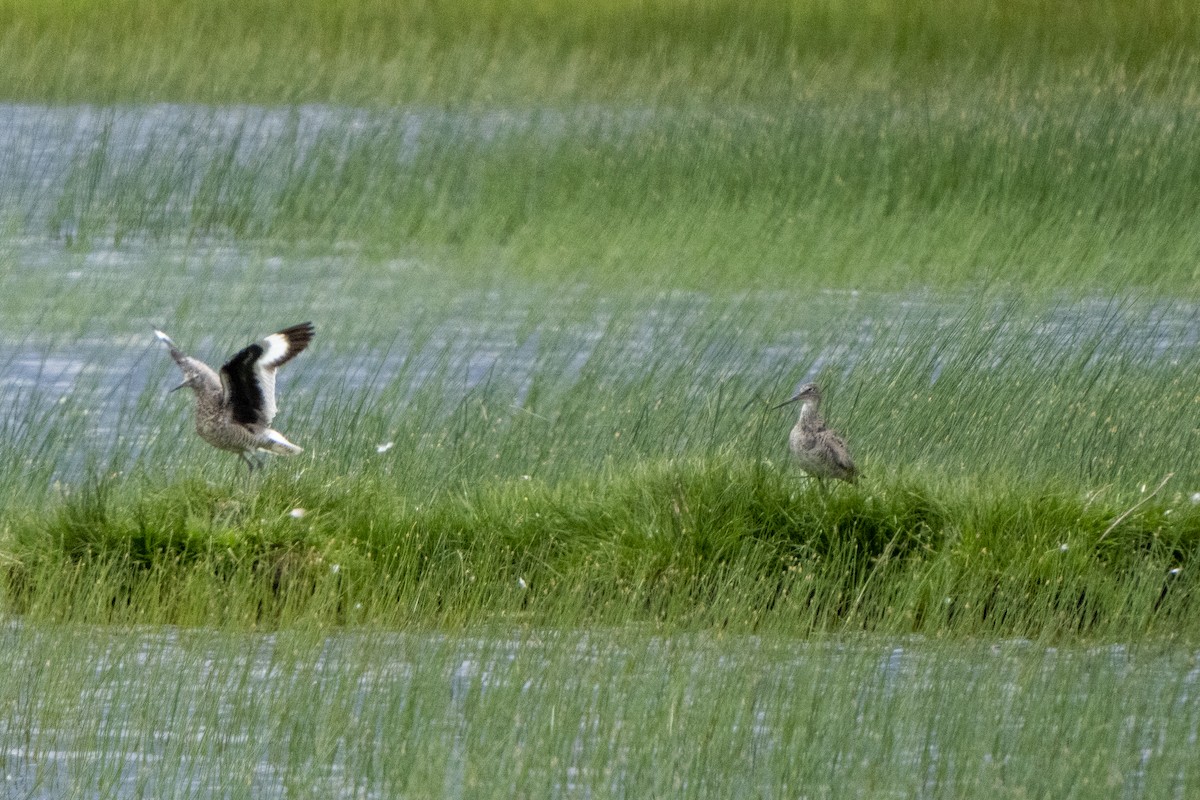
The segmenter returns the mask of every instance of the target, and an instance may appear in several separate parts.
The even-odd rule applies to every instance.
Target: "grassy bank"
[[[1200,538],[1200,506],[1175,491],[1126,504],[1114,497],[1029,492],[1031,487],[967,484],[932,486],[886,480],[824,492],[763,465],[689,463],[639,467],[614,477],[545,483],[521,478],[462,487],[421,503],[385,476],[337,479],[313,464],[301,475],[152,485],[149,480],[100,482],[74,491],[48,519],[44,511],[8,520],[11,543],[6,558],[7,607],[37,619],[232,625],[363,624],[409,627],[514,622],[544,626],[653,622],[667,630],[712,627],[797,634],[843,631],[1120,639],[1145,637],[1194,641],[1200,633],[1193,574]]]

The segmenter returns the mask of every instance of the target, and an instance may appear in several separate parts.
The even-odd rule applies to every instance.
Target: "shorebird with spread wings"
[[[195,426],[197,434],[208,443],[220,449],[237,453],[252,472],[257,464],[248,456],[259,450],[279,455],[292,455],[302,452],[302,448],[290,442],[270,425],[276,414],[275,371],[305,349],[315,336],[315,327],[308,322],[286,328],[242,349],[217,372],[198,359],[185,355],[165,333],[155,329],[156,336],[165,344],[184,376],[184,381],[171,392],[188,386],[193,390],[196,400]]]

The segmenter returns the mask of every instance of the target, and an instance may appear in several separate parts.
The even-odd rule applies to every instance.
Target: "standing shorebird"
[[[280,455],[293,455],[302,452],[302,448],[290,442],[280,433],[269,427],[277,411],[275,396],[275,370],[304,350],[312,340],[316,329],[307,321],[272,334],[238,352],[221,369],[219,374],[206,364],[181,352],[165,333],[155,329],[156,336],[165,344],[184,376],[184,381],[170,391],[190,386],[196,397],[196,432],[204,440],[217,448],[237,453],[253,473],[256,464],[248,455],[260,450]]]
[[[774,410],[798,401],[802,403],[799,417],[789,436],[789,447],[799,466],[820,481],[825,478],[832,478],[854,483],[859,474],[843,438],[836,432],[827,428],[819,412],[821,393],[816,383],[805,383],[790,400],[773,407]]]

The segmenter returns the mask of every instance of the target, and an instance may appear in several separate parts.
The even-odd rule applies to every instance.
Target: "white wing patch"
[[[278,333],[267,336],[263,341],[264,353],[255,361],[254,367],[263,396],[262,416],[265,424],[269,425],[277,413],[275,382],[276,367],[288,358],[291,352],[291,344],[285,335]]]
[[[263,341],[264,352],[258,360],[256,366],[261,369],[273,369],[286,359],[291,351],[291,344],[288,338],[280,332],[267,336]]]

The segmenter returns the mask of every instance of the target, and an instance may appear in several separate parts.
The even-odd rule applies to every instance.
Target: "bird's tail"
[[[272,429],[268,429],[263,432],[258,448],[279,455],[294,455],[303,452],[303,448],[296,445],[287,440],[281,433]]]

